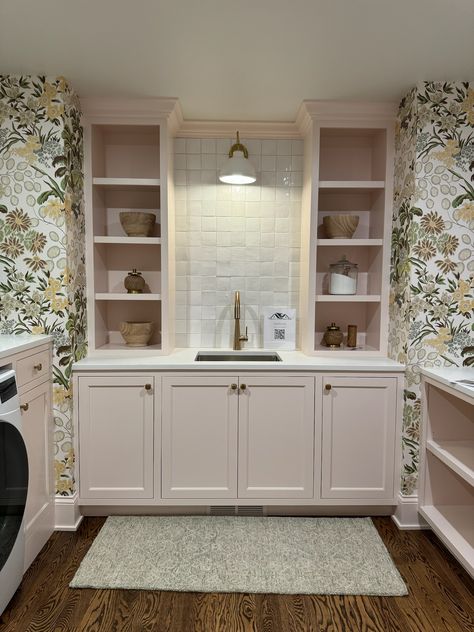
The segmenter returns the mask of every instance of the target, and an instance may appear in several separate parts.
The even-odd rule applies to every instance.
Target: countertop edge
[[[474,404],[474,390],[457,383],[454,378],[463,378],[464,376],[474,380],[474,369],[467,367],[443,367],[423,368],[422,366],[421,371],[422,375],[449,387],[458,392],[472,399]]]
[[[8,335],[8,340],[6,340],[4,336],[0,335],[0,360],[16,354],[48,343],[52,341],[52,336],[44,334],[32,335]]]

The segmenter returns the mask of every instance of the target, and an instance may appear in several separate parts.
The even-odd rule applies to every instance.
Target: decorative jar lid
[[[335,324],[335,322],[332,322],[331,325],[327,326],[327,331],[340,331],[340,327]]]
[[[347,260],[346,255],[343,255],[341,259],[336,262],[329,265],[330,268],[339,269],[344,272],[348,271],[352,269],[357,269],[359,264],[353,263]]]

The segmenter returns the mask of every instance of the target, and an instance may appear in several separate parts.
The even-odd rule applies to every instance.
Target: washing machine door
[[[18,429],[12,423],[0,418],[0,573],[8,558],[22,526],[22,521],[26,504],[28,484],[28,464],[26,447],[23,439]]]

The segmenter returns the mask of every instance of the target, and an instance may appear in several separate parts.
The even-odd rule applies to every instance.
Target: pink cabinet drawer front
[[[16,369],[17,377],[17,382],[20,387],[41,377],[49,376],[50,368],[50,354],[48,349],[37,353],[17,361]]]

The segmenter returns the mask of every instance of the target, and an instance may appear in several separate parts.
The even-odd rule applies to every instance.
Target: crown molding
[[[178,122],[182,119],[181,107],[177,98],[159,97],[141,98],[103,97],[86,97],[80,99],[82,114],[89,118],[100,119],[103,117],[109,122],[114,119],[133,119],[137,120],[153,118],[168,119]]]
[[[373,120],[389,122],[393,121],[396,117],[398,108],[398,104],[390,102],[350,101],[322,100],[304,100],[299,109],[297,115],[297,121],[302,127],[307,126],[309,121],[323,121],[332,120],[336,121],[351,120]]]
[[[295,123],[291,122],[253,121],[228,121],[194,120],[183,120],[176,134],[178,137],[193,138],[234,138],[237,130],[239,131],[242,138],[248,139],[252,138],[265,139],[290,139],[299,138],[301,135]]]

